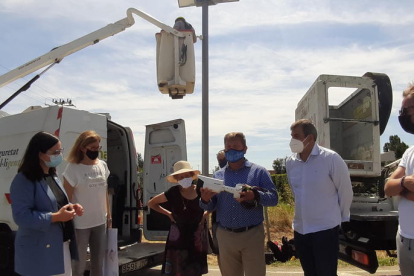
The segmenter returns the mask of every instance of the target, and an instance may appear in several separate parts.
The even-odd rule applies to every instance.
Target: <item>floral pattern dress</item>
[[[207,252],[208,248],[207,231],[206,223],[200,224],[204,211],[199,206],[199,196],[192,200],[184,198],[181,194],[178,186],[174,186],[164,193],[171,207],[171,211],[176,222],[171,224],[169,233],[166,244],[165,253],[165,257],[162,269],[163,274],[179,276],[196,276],[208,273],[207,262]]]

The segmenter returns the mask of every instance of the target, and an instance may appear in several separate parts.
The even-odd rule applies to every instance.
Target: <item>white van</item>
[[[62,106],[53,106],[49,107],[32,107],[19,114],[13,115],[8,115],[3,112],[0,117],[0,195],[0,251],[0,275],[13,275],[14,235],[18,227],[14,222],[12,217],[10,197],[10,185],[16,173],[29,141],[33,135],[40,131],[44,131],[57,135],[61,140],[65,158],[67,157],[74,142],[80,133],[87,130],[94,130],[102,137],[100,154],[99,158],[106,161],[111,172],[108,182],[108,189],[112,206],[113,227],[118,228],[119,254],[119,264],[120,274],[159,264],[162,260],[164,248],[164,243],[141,243],[142,233],[139,218],[140,210],[144,210],[144,222],[148,212],[144,206],[151,197],[158,193],[163,192],[167,187],[164,176],[170,172],[174,163],[182,159],[186,160],[186,149],[184,121],[180,119],[164,123],[147,126],[146,143],[152,145],[148,148],[162,148],[166,150],[145,150],[144,167],[144,180],[151,181],[149,189],[145,183],[141,187],[137,177],[137,155],[132,132],[130,128],[122,126],[110,120],[109,115],[97,114]],[[152,226],[145,221],[148,229],[157,232],[164,230],[156,224]],[[58,175],[60,178],[67,164],[65,160],[58,168]],[[157,162],[151,161],[154,154],[160,158],[162,167]],[[156,235],[158,240],[165,240],[165,235]]]

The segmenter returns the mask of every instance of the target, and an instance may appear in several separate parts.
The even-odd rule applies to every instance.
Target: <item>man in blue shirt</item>
[[[227,161],[225,156],[225,152],[224,150],[220,150],[217,154],[217,159],[219,166],[220,169],[227,165]]]
[[[217,230],[217,237],[220,254],[219,255],[219,265],[222,276],[262,276],[266,274],[266,268],[264,250],[263,206],[275,206],[278,202],[278,197],[275,186],[271,179],[270,175],[266,169],[247,160],[243,157],[247,150],[246,141],[244,134],[240,132],[233,132],[225,135],[224,139],[225,149],[225,153],[228,164],[218,171],[214,173],[213,177],[224,180],[224,185],[234,187],[238,184],[245,184],[244,188],[240,195],[240,199],[235,199],[231,193],[222,192],[218,194],[208,189],[201,188],[201,194],[200,207],[209,211],[216,209],[219,226]]]

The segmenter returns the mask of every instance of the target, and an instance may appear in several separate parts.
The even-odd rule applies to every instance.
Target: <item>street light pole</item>
[[[201,171],[203,175],[208,176],[209,174],[209,63],[208,65],[209,60],[208,56],[209,52],[208,47],[209,36],[208,31],[208,6],[228,2],[236,2],[240,0],[178,0],[179,7],[188,7],[193,6],[202,7],[202,75],[202,171]]]
[[[202,174],[208,177],[209,173],[209,63],[208,54],[209,56],[208,42],[209,38],[208,29],[208,2],[204,1],[202,8],[202,34],[203,38],[202,43]]]

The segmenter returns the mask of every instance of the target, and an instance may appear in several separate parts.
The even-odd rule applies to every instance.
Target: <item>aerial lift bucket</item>
[[[160,92],[164,94],[169,94],[172,99],[180,99],[187,94],[193,94],[195,82],[195,58],[194,51],[193,32],[180,31],[186,35],[183,37],[179,37],[163,30],[156,34],[157,48],[156,54],[157,74],[157,84]]]

